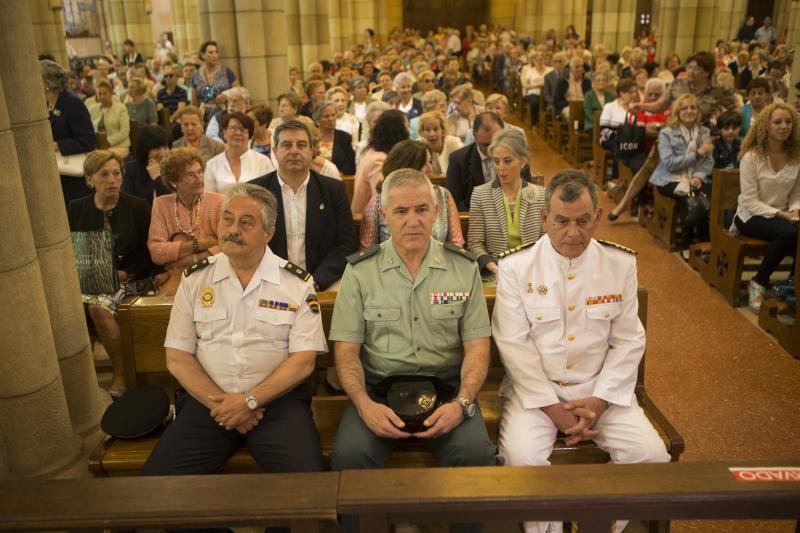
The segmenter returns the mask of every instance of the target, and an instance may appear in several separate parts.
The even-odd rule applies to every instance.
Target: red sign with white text
[[[738,481],[749,482],[800,482],[800,467],[759,467],[737,468],[728,468]]]

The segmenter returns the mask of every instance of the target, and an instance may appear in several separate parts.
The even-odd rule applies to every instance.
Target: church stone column
[[[683,62],[694,53],[694,41],[696,6],[697,0],[692,1],[693,7],[688,6],[688,0],[661,0],[659,14],[659,42],[657,48],[657,60],[663,64],[665,58],[672,53],[677,53]]]
[[[61,13],[62,9],[59,4],[54,4],[48,0],[31,0],[28,4],[33,25],[34,36],[36,43],[36,51],[40,54],[50,54],[54,56],[57,63],[64,67],[68,67],[68,57],[65,42],[65,32]]]
[[[121,58],[124,51],[123,44],[126,37],[125,20],[123,0],[104,0],[104,8],[106,31],[110,42],[115,53]]]
[[[65,215],[59,196],[58,177],[54,158],[41,156],[52,152],[52,138],[43,100],[43,87],[36,58],[28,52],[35,47],[32,21],[24,0],[9,0],[7,7],[16,17],[0,17],[0,45],[9,53],[0,65],[0,164],[4,170],[0,175],[0,193],[4,199],[4,208],[0,210],[0,227],[14,229],[0,233],[0,292],[4,297],[4,305],[13,310],[13,319],[0,322],[0,424],[4,472],[0,476],[9,478],[52,477],[86,473],[82,443],[72,427],[87,435],[97,426],[103,406],[92,364]],[[80,347],[71,353],[58,353],[74,343]]]
[[[213,40],[218,43],[221,63],[232,70],[240,79],[241,73],[239,62],[239,52],[235,12],[233,0],[199,0],[198,7],[202,41]],[[242,35],[243,39],[247,38],[252,40],[269,38],[265,35]],[[246,86],[246,80],[240,80],[241,84]]]
[[[796,99],[797,92],[794,86],[800,79],[800,58],[797,54],[800,49],[800,0],[792,0],[790,12],[790,20],[788,26],[788,37],[787,42],[793,45],[795,52],[795,56],[792,67],[789,97],[789,101],[793,106]]]
[[[716,0],[716,14],[713,18],[713,23],[712,34],[717,36],[712,46],[715,44],[717,39],[721,39],[732,40],[736,38],[739,29],[745,20],[747,7],[747,0]]]
[[[27,12],[0,20],[0,46],[11,52],[0,65],[0,74],[3,78],[6,95],[13,95],[14,106],[9,106],[10,119],[14,134],[21,174],[26,177],[23,183],[47,304],[49,323],[73,426],[84,437],[96,436],[100,418],[108,399],[98,386],[72,250],[68,224],[60,195],[52,193],[60,189],[55,159],[41,156],[52,152],[52,140],[49,122],[43,102],[43,86],[35,57],[23,51],[33,49],[34,43],[31,21]],[[38,331],[44,332],[46,322],[40,325]],[[17,4],[24,5],[23,0],[14,0]]]
[[[617,1],[607,0],[594,0],[593,8],[591,40],[592,44],[604,43],[609,51],[620,51],[626,46],[630,46],[634,40],[636,21],[636,0],[621,0]]]
[[[171,5],[173,24],[174,44],[180,60],[185,54],[190,54],[197,51],[201,42],[200,37],[200,28],[198,12],[198,0],[172,0]]]
[[[250,91],[252,103],[270,103],[274,105],[278,95],[288,89],[288,67],[286,61],[285,18],[283,12],[280,8],[264,6],[259,2],[237,0],[235,7],[235,19],[238,37],[239,62],[241,71],[242,83]],[[258,35],[272,35],[272,39],[253,39]]]
[[[126,36],[135,42],[137,50],[146,58],[152,56],[154,52],[154,44],[152,36],[150,16],[147,12],[145,4],[145,0],[124,0],[124,6],[125,28]]]

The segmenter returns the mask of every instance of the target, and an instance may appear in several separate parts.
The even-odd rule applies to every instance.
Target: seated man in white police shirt
[[[246,444],[256,461],[268,472],[318,471],[323,469],[319,439],[310,408],[311,389],[304,381],[314,370],[316,356],[328,350],[311,275],[273,254],[267,245],[274,234],[278,203],[273,194],[259,186],[243,183],[234,185],[226,195],[218,228],[222,252],[188,268],[175,297],[165,342],[168,369],[188,393],[173,422],[168,426],[141,472],[145,475],[173,475],[211,473],[220,467],[242,444]]]
[[[603,213],[597,205],[597,191],[582,171],[568,170],[557,173],[546,189],[542,218],[547,234],[532,245],[523,245],[501,255],[492,324],[493,336],[507,373],[500,390],[505,399],[499,438],[499,462],[508,466],[547,465],[558,430],[568,435],[567,446],[589,439],[609,453],[612,463],[654,463],[670,461],[663,442],[637,402],[634,394],[638,367],[645,348],[645,331],[638,317],[636,252],[614,244],[592,238]],[[541,523],[526,522],[525,532],[561,532],[561,522]],[[625,524],[616,523],[617,531]]]

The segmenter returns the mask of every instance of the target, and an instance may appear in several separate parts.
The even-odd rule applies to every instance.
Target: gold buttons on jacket
[[[574,341],[575,337],[575,336],[571,334],[567,336],[567,340],[571,342],[572,341]]]
[[[570,311],[574,311],[575,309],[575,305],[573,304],[569,304],[568,306],[568,310]]]
[[[535,317],[537,321],[541,321],[542,319],[542,315],[538,314],[540,315],[536,315],[536,317]]]
[[[574,366],[570,363],[569,363],[567,364],[566,364],[565,368],[568,370],[572,368]]]
[[[575,278],[575,274],[572,272],[568,272],[567,277],[568,280],[573,280]]]

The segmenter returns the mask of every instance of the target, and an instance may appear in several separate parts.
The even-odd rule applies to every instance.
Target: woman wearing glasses
[[[240,112],[232,112],[223,119],[222,127],[227,141],[225,151],[210,159],[207,164],[205,172],[205,191],[225,193],[230,187],[239,182],[247,182],[271,172],[275,170],[270,158],[250,148],[249,143],[254,133],[255,126],[253,120],[245,114]]]

